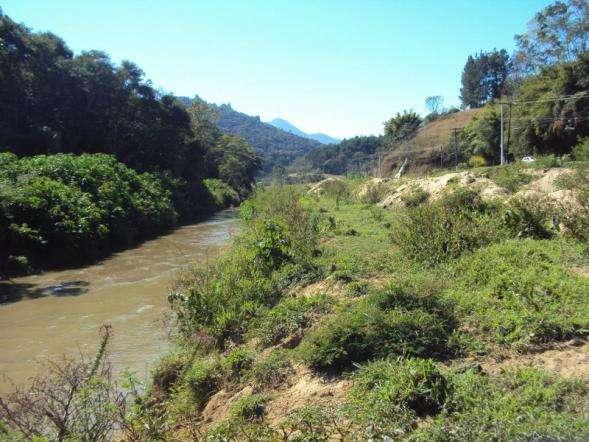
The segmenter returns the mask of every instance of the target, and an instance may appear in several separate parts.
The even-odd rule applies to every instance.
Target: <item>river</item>
[[[40,370],[39,361],[48,358],[56,359],[62,355],[93,354],[99,342],[99,328],[106,323],[112,324],[113,334],[109,353],[116,373],[127,368],[144,377],[157,358],[165,352],[169,344],[164,318],[168,317],[167,292],[175,273],[184,266],[217,255],[239,226],[232,211],[224,211],[204,222],[180,227],[170,233],[143,243],[137,247],[119,252],[96,264],[80,268],[46,272],[42,274],[16,278],[9,282],[0,282],[0,393],[6,393],[11,387],[11,382],[23,384]]]

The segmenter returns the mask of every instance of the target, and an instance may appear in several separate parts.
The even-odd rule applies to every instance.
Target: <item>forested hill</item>
[[[275,165],[288,166],[297,158],[302,156],[320,146],[321,143],[286,132],[260,120],[259,116],[252,116],[236,111],[228,104],[217,105],[210,103],[206,104],[216,113],[216,123],[220,130],[226,133],[244,138],[263,159],[262,170],[267,173],[271,171]],[[187,106],[194,101],[204,102],[199,98],[191,99],[187,97],[178,97]]]

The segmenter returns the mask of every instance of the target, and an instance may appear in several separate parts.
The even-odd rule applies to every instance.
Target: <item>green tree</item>
[[[499,98],[505,89],[508,72],[508,66],[509,58],[506,51],[504,49],[488,52],[482,52],[473,56],[469,56],[462,72],[460,97],[463,108],[479,108],[489,101],[495,98]]]
[[[385,122],[385,129],[384,127],[385,136],[390,143],[396,143],[407,139],[417,131],[422,121],[421,117],[415,112],[411,110],[407,111],[405,110],[402,114],[397,112],[395,116]]]
[[[526,33],[514,36],[518,48],[514,55],[514,62],[518,75],[523,76],[532,73],[538,73],[542,67],[565,62],[572,62],[588,51],[589,15],[589,4],[583,0],[569,0],[565,1],[556,1],[538,12],[530,22]]]

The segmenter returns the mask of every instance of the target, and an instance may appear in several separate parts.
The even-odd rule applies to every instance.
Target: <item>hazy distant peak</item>
[[[328,135],[321,133],[308,134],[299,129],[295,126],[285,120],[280,118],[277,118],[267,123],[277,128],[295,135],[317,141],[323,144],[335,144],[340,142],[341,140],[331,137]]]

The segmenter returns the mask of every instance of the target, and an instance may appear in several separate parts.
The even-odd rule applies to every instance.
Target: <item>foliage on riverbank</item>
[[[10,274],[45,265],[79,264],[98,257],[116,247],[123,247],[174,225],[177,215],[172,200],[172,193],[160,177],[149,173],[138,173],[119,162],[112,156],[101,154],[75,156],[64,154],[18,158],[14,154],[2,153],[0,159],[0,242],[3,246],[0,252],[0,274]]]

